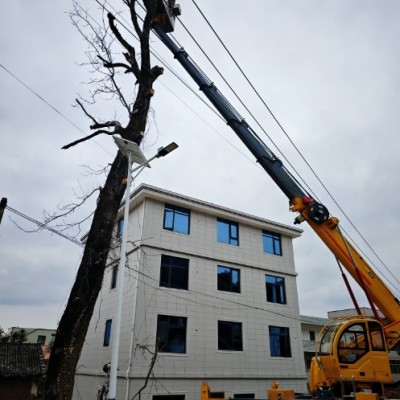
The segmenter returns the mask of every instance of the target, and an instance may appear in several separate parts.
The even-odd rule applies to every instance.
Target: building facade
[[[301,235],[301,230],[195,199],[146,185],[141,185],[131,196],[128,232],[127,266],[125,272],[118,372],[117,398],[131,399],[141,390],[141,399],[158,400],[196,400],[200,398],[201,383],[207,380],[213,391],[224,392],[227,397],[247,397],[264,398],[273,380],[302,393],[307,389],[292,240]],[[113,319],[116,305],[119,249],[117,245],[110,253],[110,260],[78,365],[75,382],[74,399],[92,398],[105,379],[103,366],[111,360],[111,344],[113,340]],[[116,228],[117,241],[122,223],[122,210]]]

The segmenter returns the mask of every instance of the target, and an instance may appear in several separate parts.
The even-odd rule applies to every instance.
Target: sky
[[[255,0],[245,3],[239,0],[202,1],[197,3],[225,46],[286,132],[286,136],[235,65],[192,1],[180,0],[182,14],[173,35],[252,127],[278,155],[275,145],[330,212],[341,220],[342,226],[372,261],[378,274],[389,277],[396,295],[399,287],[386,268],[399,277],[397,250],[400,181],[399,131],[400,122],[400,46],[399,1],[393,0]],[[73,5],[70,0],[31,2],[16,0],[3,4],[3,19],[0,29],[0,136],[0,197],[8,198],[8,206],[38,221],[103,184],[106,175],[97,172],[114,159],[117,149],[110,136],[99,137],[65,151],[60,147],[90,133],[90,121],[74,104],[77,96],[88,97],[90,80],[96,78],[86,65],[89,46],[71,22],[69,15]],[[292,226],[295,215],[289,212],[287,199],[224,122],[196,96],[202,94],[170,53],[153,34],[150,46],[159,59],[153,58],[153,65],[167,64],[164,74],[154,84],[155,93],[142,150],[148,158],[160,147],[174,141],[180,146],[173,154],[158,160],[135,179],[134,187],[145,183]],[[54,328],[61,316],[80,262],[82,248],[64,238],[45,230],[30,233],[36,226],[6,209],[0,227],[0,327],[7,329],[12,326]],[[300,313],[325,318],[328,311],[352,307],[333,256],[307,225],[300,225],[304,232],[294,243]],[[126,121],[124,111],[115,101],[104,99],[88,109],[100,119]],[[186,32],[185,26],[258,121],[253,120]],[[79,5],[88,12],[93,26],[102,20],[101,8],[95,0],[81,0]],[[96,199],[91,199],[82,210],[77,211],[67,222],[78,220],[93,211]],[[122,1],[109,0],[107,6],[121,12],[120,23],[129,24]],[[381,260],[376,258],[352,228],[354,224]],[[124,80],[125,94],[134,94],[134,85]],[[290,142],[295,144],[319,179],[313,174]],[[134,46],[138,44],[129,32],[119,27]],[[369,305],[357,289],[360,306]],[[80,235],[90,226],[86,222],[80,232],[70,232]],[[122,61],[118,45],[113,54]]]

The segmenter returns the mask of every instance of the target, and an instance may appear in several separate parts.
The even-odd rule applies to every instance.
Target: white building
[[[214,392],[224,392],[226,396],[239,398],[244,395],[266,399],[266,391],[274,380],[279,382],[282,388],[292,388],[302,393],[307,389],[292,240],[300,236],[301,230],[147,185],[141,185],[131,196],[128,236],[129,243],[124,288],[118,374],[117,399],[132,399],[150,377],[141,394],[143,400],[199,400],[202,381],[207,381]],[[74,395],[74,400],[95,398],[96,390],[104,381],[103,365],[110,361],[113,336],[112,322],[116,303],[116,284],[119,253],[119,247],[112,252],[103,284],[92,318],[77,370]],[[153,367],[152,362],[158,342],[158,351]],[[122,226],[119,220],[115,227]]]

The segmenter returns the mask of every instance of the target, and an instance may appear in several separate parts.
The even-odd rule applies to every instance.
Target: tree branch
[[[152,372],[156,361],[157,359],[159,343],[159,339],[157,337],[155,352],[153,353],[145,346],[144,347],[146,350],[153,354],[150,364],[145,380],[144,384],[143,385],[139,390],[133,397],[131,400],[134,400],[137,396],[140,400],[141,399],[141,395],[142,391],[146,388]]]
[[[100,134],[104,133],[105,134],[112,135],[116,132],[106,131],[108,130],[101,130],[101,129],[83,138],[81,138],[62,147],[62,149],[67,149],[76,145],[80,143],[88,140]]]
[[[76,101],[81,108],[85,114],[87,116],[95,123],[93,124],[97,124],[97,123],[96,119],[87,112],[85,108],[82,104],[77,98]]]

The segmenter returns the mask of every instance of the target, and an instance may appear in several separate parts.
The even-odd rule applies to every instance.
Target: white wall
[[[239,247],[218,243],[216,239],[216,217],[211,209],[184,206],[192,209],[190,235],[183,235],[162,229],[164,208],[164,199],[159,201],[148,198],[130,217],[129,239],[142,246],[128,255],[129,267],[125,275],[124,301],[120,343],[119,372],[122,377],[130,376],[129,389],[125,377],[119,383],[124,397],[127,389],[131,399],[144,382],[152,356],[146,349],[154,351],[156,339],[157,314],[187,316],[187,354],[159,353],[153,372],[157,380],[152,382],[142,393],[163,394],[170,392],[186,395],[186,400],[199,399],[201,382],[207,379],[213,391],[225,391],[227,396],[237,393],[255,393],[256,397],[263,398],[273,379],[279,381],[282,387],[289,387],[299,391],[306,391],[302,333],[300,323],[292,241],[290,237],[282,236],[282,257],[263,253],[261,234],[262,230],[259,222],[239,220]],[[79,398],[78,391],[88,396],[104,374],[101,370],[103,364],[110,360],[110,348],[102,347],[105,321],[113,316],[115,305],[115,290],[110,290],[112,268],[108,268],[82,353],[77,374],[75,399]],[[189,291],[159,287],[160,262],[162,253],[189,259]],[[217,344],[217,320],[241,322],[243,331],[243,351],[219,351]],[[289,327],[292,357],[271,357],[269,348],[268,325]],[[241,269],[241,294],[218,291],[216,269],[218,264]],[[285,277],[287,304],[272,304],[266,302],[264,277],[266,273]],[[236,221],[235,215],[227,214],[223,217]],[[99,375],[88,379],[80,374]],[[132,365],[130,366],[130,349],[132,349]],[[172,199],[167,199],[174,204],[180,204]]]

